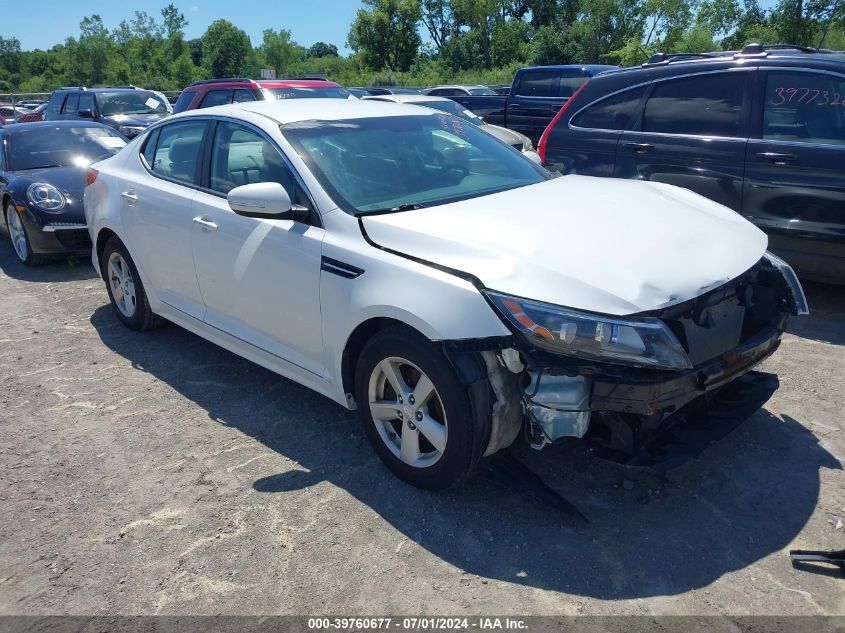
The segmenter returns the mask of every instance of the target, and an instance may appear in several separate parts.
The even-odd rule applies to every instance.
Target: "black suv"
[[[44,113],[44,120],[62,120],[83,119],[96,121],[111,126],[129,138],[136,136],[153,123],[169,115],[172,110],[166,98],[160,93],[131,86],[96,88],[74,87],[57,89],[52,93]]]
[[[571,98],[543,134],[538,150],[546,166],[564,173],[659,181],[690,189],[739,212],[769,235],[770,249],[779,254],[806,278],[845,283],[845,54],[793,46],[764,46],[753,44],[738,52],[654,56],[643,66],[604,73],[590,79]]]

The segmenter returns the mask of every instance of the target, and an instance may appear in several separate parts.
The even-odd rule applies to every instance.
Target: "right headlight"
[[[492,291],[483,291],[506,320],[515,327],[533,346],[553,352],[582,359],[660,369],[687,369],[692,367],[689,357],[675,336],[661,320],[651,317],[633,320],[587,313],[545,303],[507,295]]]

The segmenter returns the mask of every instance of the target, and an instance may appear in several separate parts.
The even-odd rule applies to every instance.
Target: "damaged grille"
[[[765,260],[761,260],[753,268],[732,281],[691,300],[654,313],[668,326],[687,352],[693,365],[716,358],[738,346],[778,320],[786,310],[785,304],[788,292],[781,275]]]

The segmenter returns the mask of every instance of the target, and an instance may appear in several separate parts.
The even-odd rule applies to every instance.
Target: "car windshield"
[[[38,125],[24,129],[17,129],[14,134],[9,134],[6,139],[7,153],[10,171],[17,171],[58,166],[85,166],[115,154],[126,144],[125,138],[106,126],[74,127]],[[32,124],[20,124],[28,126]]]
[[[491,89],[486,87],[469,87],[468,90],[470,95],[487,96],[492,95],[496,95],[497,93]]]
[[[350,92],[346,88],[331,86],[326,87],[304,87],[276,88],[264,89],[269,93],[279,99],[308,98],[340,98],[345,99],[350,96]]]
[[[450,115],[439,113],[428,115],[393,116],[331,121],[306,121],[282,125],[281,129],[325,189],[345,211],[356,214],[396,211],[439,205],[517,188],[541,182],[551,177],[545,170],[475,126]]]
[[[169,111],[161,96],[149,91],[139,90],[127,90],[116,92],[102,92],[98,94],[98,98],[100,111],[103,116],[149,114],[165,114]]]
[[[457,116],[476,125],[485,125],[483,119],[465,108],[461,104],[448,99],[442,101],[438,100],[426,101],[428,100],[414,101],[408,101],[407,103],[438,110]]]

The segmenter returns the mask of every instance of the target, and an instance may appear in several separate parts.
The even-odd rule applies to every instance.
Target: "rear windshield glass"
[[[343,87],[297,87],[295,88],[278,88],[266,89],[264,90],[279,99],[306,98],[348,98],[351,93]]]
[[[522,155],[472,124],[444,113],[425,115],[381,117],[332,121],[303,121],[282,126],[282,131],[327,191],[344,210],[354,214],[396,211],[444,204],[526,186],[547,180],[549,173]]]

